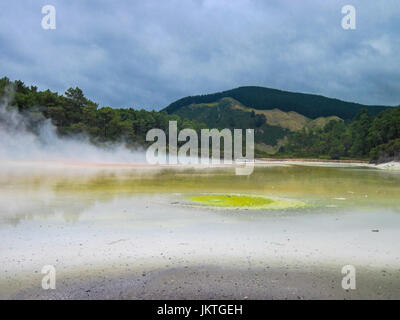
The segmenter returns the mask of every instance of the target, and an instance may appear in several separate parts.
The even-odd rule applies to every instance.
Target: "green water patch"
[[[191,196],[190,199],[193,202],[207,206],[238,209],[282,209],[301,208],[306,206],[306,203],[297,200],[283,199],[271,198],[259,195],[233,194],[204,194],[202,195]]]

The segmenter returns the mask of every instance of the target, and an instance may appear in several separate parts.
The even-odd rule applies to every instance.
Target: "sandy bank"
[[[399,162],[391,161],[393,162],[384,163],[377,165],[375,166],[380,169],[391,170],[400,170],[400,162]]]
[[[322,159],[302,158],[281,158],[283,159],[275,158],[258,158],[255,160],[259,161],[268,162],[298,162],[303,163],[301,162],[312,163],[345,163],[362,164],[366,164],[370,163],[368,161],[356,160],[340,160]]]
[[[355,160],[332,160],[318,159],[296,158],[277,159],[275,158],[256,158],[256,164],[283,164],[290,165],[294,164],[298,165],[319,166],[359,166],[372,168],[376,169],[397,171],[400,170],[400,162],[393,161],[376,165],[368,162],[369,161]]]

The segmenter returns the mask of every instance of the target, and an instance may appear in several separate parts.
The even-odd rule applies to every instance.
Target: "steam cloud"
[[[34,114],[24,115],[9,106],[13,94],[12,90],[3,96],[0,102],[0,161],[69,161],[88,162],[111,163],[132,163],[145,162],[145,155],[144,151],[132,151],[128,149],[122,144],[115,144],[104,148],[98,147],[90,143],[87,137],[81,137],[65,138],[57,136],[56,129],[49,119],[41,120],[37,133],[29,130],[29,126],[40,118],[41,114]]]

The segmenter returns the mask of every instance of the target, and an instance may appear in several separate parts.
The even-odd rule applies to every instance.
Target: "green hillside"
[[[276,108],[286,112],[290,111],[294,111],[307,117],[313,119],[320,117],[337,116],[345,120],[352,120],[363,109],[367,109],[370,115],[375,115],[387,108],[384,106],[370,106],[329,98],[319,95],[290,92],[262,87],[248,86],[212,94],[191,96],[180,99],[172,103],[167,107],[164,110],[171,114],[176,112],[183,107],[192,104],[213,103],[223,98],[228,97],[235,99],[245,106],[256,109],[263,110],[274,109]]]
[[[235,129],[244,129],[253,128],[255,132],[255,142],[270,145],[275,145],[289,133],[289,130],[280,126],[269,125],[266,121],[266,117],[262,114],[257,114],[253,111],[249,111],[237,108],[236,105],[239,103],[233,99],[228,98],[224,98],[219,101],[212,103],[193,104],[183,108],[181,108],[174,113],[183,119],[196,119],[198,122],[206,124],[208,128],[213,128],[222,129],[226,128]]]
[[[215,102],[209,103],[192,104],[180,108],[173,113],[183,119],[192,119],[201,123],[205,123],[207,127],[221,129],[225,128],[234,129],[242,129],[253,128],[255,135],[256,150],[268,154],[275,154],[286,141],[291,132],[295,132],[304,129],[324,128],[330,121],[344,121],[340,118],[335,116],[325,117],[319,117],[315,119],[311,119],[293,111],[285,112],[278,109],[266,110],[260,110],[246,107],[235,99],[229,98],[223,98]]]

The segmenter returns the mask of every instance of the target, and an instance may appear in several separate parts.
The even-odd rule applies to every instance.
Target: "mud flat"
[[[379,218],[372,213],[354,212],[350,216],[333,211],[323,215],[310,211],[281,212],[216,210],[182,207],[175,203],[168,197],[122,198],[90,208],[77,219],[65,223],[63,216],[22,221],[18,226],[1,226],[1,234],[0,299],[174,299],[178,298],[197,299],[303,299],[400,298],[400,267],[398,245],[400,238],[397,227],[400,216],[390,211],[382,212]],[[342,267],[349,264],[357,269],[357,290],[342,290]],[[41,268],[45,265],[53,265],[57,272],[56,290],[43,290]]]
[[[244,300],[249,299],[289,299],[293,300],[326,299],[400,299],[398,285],[400,281],[399,271],[385,270],[373,270],[366,268],[359,268],[357,274],[358,287],[354,290],[343,290],[341,283],[341,276],[338,270],[341,266],[307,266],[285,266],[279,267],[267,265],[263,267],[234,268],[209,265],[207,266],[195,266],[175,268],[169,268],[131,272],[122,272],[118,275],[93,272],[89,275],[76,274],[65,277],[61,277],[58,281],[56,290],[45,290],[35,287],[21,290],[7,298],[16,299],[121,299],[134,300],[165,299],[209,299],[213,300],[226,299]]]

